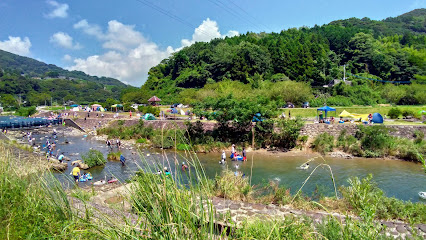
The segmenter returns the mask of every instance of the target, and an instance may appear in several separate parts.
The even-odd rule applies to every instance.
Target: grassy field
[[[395,107],[389,106],[379,106],[375,107],[368,106],[364,107],[335,107],[336,111],[336,115],[334,115],[334,112],[329,113],[329,116],[337,116],[344,110],[345,110],[351,113],[366,114],[373,113],[377,112],[384,116],[388,114],[389,110]],[[290,112],[292,117],[298,116],[305,117],[315,117],[317,114],[317,108],[293,108],[291,109],[281,109],[287,117],[290,110]],[[401,111],[408,110],[412,111],[416,113],[422,110],[426,110],[426,106],[397,106]]]

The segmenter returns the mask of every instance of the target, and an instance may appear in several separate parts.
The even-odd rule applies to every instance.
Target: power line
[[[236,7],[241,11],[254,20],[254,21],[259,22],[260,26],[261,25],[272,32],[273,32],[273,30],[264,24],[256,18],[255,17],[251,15],[246,11],[234,2],[231,0],[226,0]]]
[[[151,2],[144,0],[134,0],[157,11],[181,23],[190,28],[195,30],[198,27],[196,26],[195,26],[183,19],[164,9],[156,5]],[[212,38],[213,39],[217,37],[206,32],[201,29],[199,29],[203,34]]]
[[[222,1],[218,0],[209,0],[209,1],[227,12],[232,15],[239,20],[250,22],[251,21],[242,19],[243,17],[238,13],[232,10],[228,9],[228,8]],[[255,25],[257,24],[251,22],[252,25],[259,30],[262,30]]]

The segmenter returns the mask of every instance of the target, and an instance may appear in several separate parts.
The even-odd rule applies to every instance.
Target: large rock
[[[82,163],[82,160],[78,160],[74,161],[71,163],[71,165],[75,166],[74,165]]]
[[[51,167],[53,170],[60,171],[65,171],[67,168],[67,163],[53,163]]]
[[[68,157],[65,157],[64,155],[63,160],[68,161],[72,160]]]
[[[80,168],[84,170],[89,169],[89,166],[88,165],[84,163],[80,163],[79,166]]]

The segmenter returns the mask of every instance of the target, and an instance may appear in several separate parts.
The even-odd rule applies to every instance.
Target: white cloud
[[[82,20],[72,26],[76,29],[80,29],[84,31],[83,32],[89,35],[94,36],[99,39],[104,39],[105,37],[102,32],[102,30],[100,26],[93,24],[89,24],[86,19],[84,19]]]
[[[71,55],[65,54],[62,59],[62,60],[66,62],[70,62],[74,59],[70,56]]]
[[[207,19],[203,21],[201,25],[195,29],[194,33],[192,36],[192,40],[184,39],[181,40],[182,47],[190,46],[191,45],[196,42],[207,42],[215,38],[222,38],[227,37],[225,36],[231,37],[239,35],[238,31],[230,30],[227,34],[223,35],[220,33],[219,28],[216,21],[210,20],[208,17]],[[177,49],[180,50],[181,48]]]
[[[104,33],[98,25],[88,23],[87,20],[82,20],[75,24],[73,28],[81,30],[88,35],[96,37],[102,44],[103,48],[107,50],[105,53],[91,56],[84,59],[80,58],[74,59],[74,65],[68,68],[70,70],[78,70],[92,75],[113,77],[132,85],[139,86],[144,83],[148,76],[148,72],[150,68],[158,64],[164,59],[169,57],[172,53],[192,44],[196,42],[205,41],[209,41],[214,38],[222,38],[226,36],[234,36],[239,34],[235,31],[229,31],[226,35],[222,35],[216,22],[206,18],[200,26],[195,29],[191,40],[185,39],[182,40],[182,46],[176,49],[169,46],[162,50],[156,43],[145,38],[141,32],[136,31],[134,25],[126,25],[115,20],[109,21],[107,30]]]
[[[66,33],[62,32],[57,32],[50,37],[50,42],[55,44],[61,47],[68,49],[80,49],[82,48],[80,44],[78,43],[74,43],[73,38]]]
[[[0,49],[16,54],[25,56],[29,56],[30,54],[30,48],[32,45],[28,37],[26,37],[22,39],[19,37],[15,37],[9,36],[9,40],[0,41]]]
[[[62,4],[57,2],[53,0],[48,0],[47,3],[49,5],[54,8],[50,13],[46,14],[45,13],[45,17],[50,18],[66,18],[68,15],[67,10],[68,12],[69,6],[68,4]]]

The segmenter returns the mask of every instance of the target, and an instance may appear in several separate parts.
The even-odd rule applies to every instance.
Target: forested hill
[[[69,78],[84,80],[101,84],[105,85],[109,85],[121,87],[126,87],[127,85],[116,79],[112,78],[91,76],[84,73],[80,71],[69,71],[52,64],[48,64],[38,61],[34,59],[17,55],[6,51],[0,50],[0,70],[14,71],[18,74],[24,74],[30,77],[46,77],[55,78],[61,76]]]
[[[255,88],[261,82],[277,82],[289,80],[308,83],[314,88],[328,84],[332,79],[343,79],[343,67],[345,63],[347,72],[372,78],[397,83],[408,82],[417,83],[426,76],[426,9],[418,9],[397,17],[378,21],[365,18],[361,19],[353,18],[345,20],[338,20],[322,26],[295,28],[284,30],[279,33],[247,33],[236,37],[221,39],[215,39],[208,43],[199,42],[181,50],[151,69],[147,81],[142,87],[142,92],[154,93],[165,98],[178,94],[185,89],[192,88],[199,89],[208,84],[229,80],[250,84]]]

